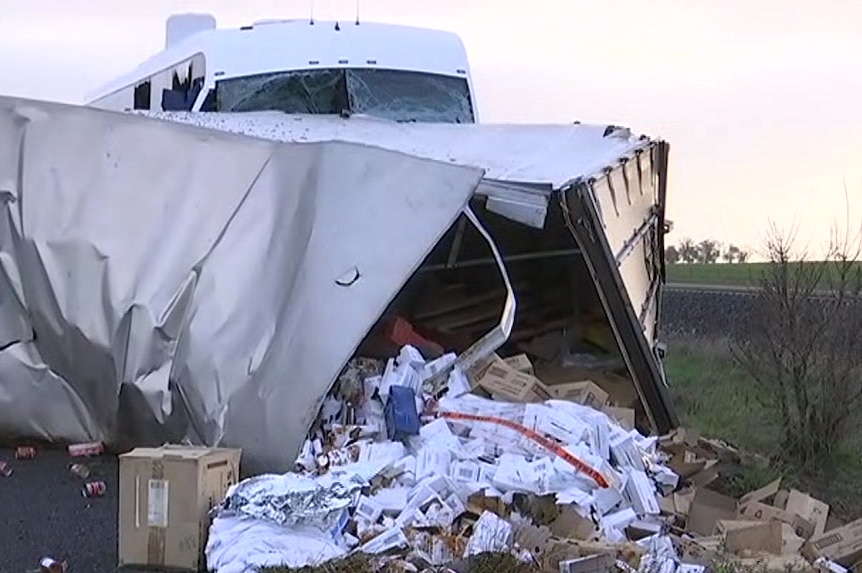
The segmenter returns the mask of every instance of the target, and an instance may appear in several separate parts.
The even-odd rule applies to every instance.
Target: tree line
[[[665,259],[668,264],[687,263],[699,263],[712,264],[722,260],[727,263],[746,263],[750,253],[732,244],[722,245],[715,240],[705,239],[697,243],[689,238],[685,238],[677,245],[667,246],[665,250]]]

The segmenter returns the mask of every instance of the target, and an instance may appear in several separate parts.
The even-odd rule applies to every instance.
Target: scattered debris
[[[68,454],[72,457],[88,457],[101,455],[104,451],[104,444],[101,442],[92,442],[90,443],[84,443],[72,444],[67,447]]]
[[[9,478],[13,474],[13,470],[11,466],[6,461],[0,460],[0,476]]]
[[[41,573],[65,573],[67,569],[67,561],[58,561],[50,557],[43,557],[40,561],[40,565],[38,571]]]
[[[728,556],[739,561],[764,560],[781,568],[805,566],[827,573],[844,573],[862,557],[862,521],[826,532],[829,506],[796,489],[783,490],[779,479],[736,500],[708,488],[721,461],[740,458],[731,446],[682,429],[661,438],[645,437],[634,429],[634,416],[610,409],[629,409],[630,401],[617,399],[619,388],[602,380],[543,377],[525,354],[503,359],[495,355],[466,374],[451,368],[455,356],[444,354],[427,363],[417,349],[408,345],[389,360],[355,359],[348,363],[325,402],[291,474],[257,476],[234,485],[214,511],[206,554],[211,571],[250,571],[269,566],[303,567],[363,555],[372,560],[369,571],[396,564],[398,570],[417,572],[444,565],[458,571],[458,563],[486,554],[502,554],[538,570],[566,573],[599,573],[616,568],[627,572],[701,573],[717,559]],[[448,385],[439,395],[428,394],[425,382],[449,368]]]
[[[36,457],[37,451],[35,447],[31,446],[18,446],[15,450],[15,458],[19,460],[30,460]]]
[[[107,486],[105,482],[101,481],[94,481],[88,482],[82,487],[82,495],[87,498],[103,497],[107,491]]]
[[[362,552],[381,560],[399,560],[407,570],[440,566],[488,553],[504,553],[531,564],[543,563],[565,573],[582,573],[622,559],[637,569],[653,543],[664,544],[663,562],[678,563],[681,559],[666,533],[675,515],[663,514],[658,498],[676,491],[680,477],[665,464],[672,457],[659,449],[659,441],[619,424],[606,407],[626,409],[630,402],[608,404],[614,389],[607,390],[594,381],[561,376],[546,385],[525,354],[503,359],[495,355],[466,374],[453,367],[455,355],[441,354],[427,363],[419,349],[405,345],[390,360],[352,359],[323,404],[292,474],[256,476],[233,486],[215,510],[206,551],[208,568],[215,571],[249,571],[276,564],[299,568]],[[448,371],[448,385],[439,394],[429,394],[426,382]]]
[[[70,474],[80,479],[87,479],[91,473],[89,468],[87,465],[80,463],[74,463],[69,466],[69,470]]]

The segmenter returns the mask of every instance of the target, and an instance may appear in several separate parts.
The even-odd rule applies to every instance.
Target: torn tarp
[[[1,433],[53,440],[163,442],[187,438],[199,443],[242,446],[245,470],[284,469],[296,458],[307,430],[333,380],[379,315],[466,205],[480,181],[483,171],[348,143],[285,144],[85,108],[0,97],[0,194],[4,216],[0,233],[0,329],[5,347],[0,352],[0,429]]]

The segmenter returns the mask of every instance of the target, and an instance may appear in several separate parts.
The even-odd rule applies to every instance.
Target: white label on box
[[[158,480],[150,479],[148,483],[148,526],[153,527],[161,527],[166,528],[168,524],[169,481],[163,480]]]

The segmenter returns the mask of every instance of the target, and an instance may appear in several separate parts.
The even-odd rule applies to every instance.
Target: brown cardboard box
[[[825,532],[823,535],[813,538],[802,547],[802,553],[810,562],[822,556],[837,562],[846,567],[851,566],[862,557],[862,519],[850,523],[841,528]]]
[[[119,457],[119,541],[118,545],[119,565],[153,566],[197,570],[204,565],[204,552],[209,526],[208,511],[222,500],[228,488],[238,480],[241,451],[237,449],[208,448],[164,445],[158,448],[138,448]]]
[[[474,387],[478,386],[493,396],[512,402],[538,402],[548,400],[551,396],[548,390],[538,378],[522,372],[517,371],[507,364],[498,356],[494,355],[491,359],[475,369],[472,373],[471,382]]]
[[[787,507],[791,496],[780,489],[781,477],[772,482],[757,490],[748,493],[740,498],[738,516],[745,519],[768,522],[775,521],[787,524],[792,528],[795,535],[807,540],[816,534],[818,518],[822,523],[821,527],[825,527],[828,510],[828,506],[799,492],[795,492],[793,506]],[[766,502],[772,498],[774,506]]]
[[[783,508],[789,513],[794,514],[814,523],[815,527],[813,535],[820,536],[825,532],[830,506],[825,503],[797,490],[790,490]]]
[[[783,553],[783,524],[775,521],[767,522],[747,522],[748,526],[735,527],[738,522],[731,522],[735,525],[725,532],[725,547],[732,553],[740,554],[750,551],[756,552],[763,551],[778,555]]]
[[[614,419],[624,428],[630,430],[635,429],[636,414],[634,409],[605,405],[601,410]]]
[[[568,539],[581,540],[585,541],[595,539],[598,533],[598,529],[595,524],[590,520],[582,517],[570,506],[560,506],[560,514],[555,520],[550,523],[548,527],[555,536],[564,539]]]
[[[718,522],[724,520],[735,520],[737,504],[735,499],[704,488],[698,488],[690,505],[686,529],[690,532],[705,536],[711,535],[715,532]]]
[[[750,492],[742,496],[739,501],[741,507],[753,502],[767,502],[767,500],[779,492],[781,483],[781,477],[758,489]]]
[[[604,573],[615,569],[616,560],[614,555],[607,553],[594,555],[572,559],[564,560],[559,563],[559,569],[560,573]]]
[[[516,371],[531,375],[534,375],[534,370],[533,365],[526,354],[520,354],[503,359],[504,363],[505,363]]]
[[[606,404],[609,396],[602,388],[593,382],[587,380],[554,385],[547,388],[555,398],[562,400],[567,400],[595,408],[600,410]]]
[[[549,365],[537,365],[535,368],[537,377],[541,379],[548,388],[568,383],[588,380],[594,383],[608,394],[607,403],[613,406],[628,408],[636,408],[640,401],[635,387],[630,379],[608,372],[604,372],[571,366]]]
[[[759,502],[752,502],[739,507],[738,514],[741,518],[758,521],[778,521],[791,525],[796,535],[804,539],[809,539],[814,535],[815,529],[815,523],[800,516],[767,504]]]

